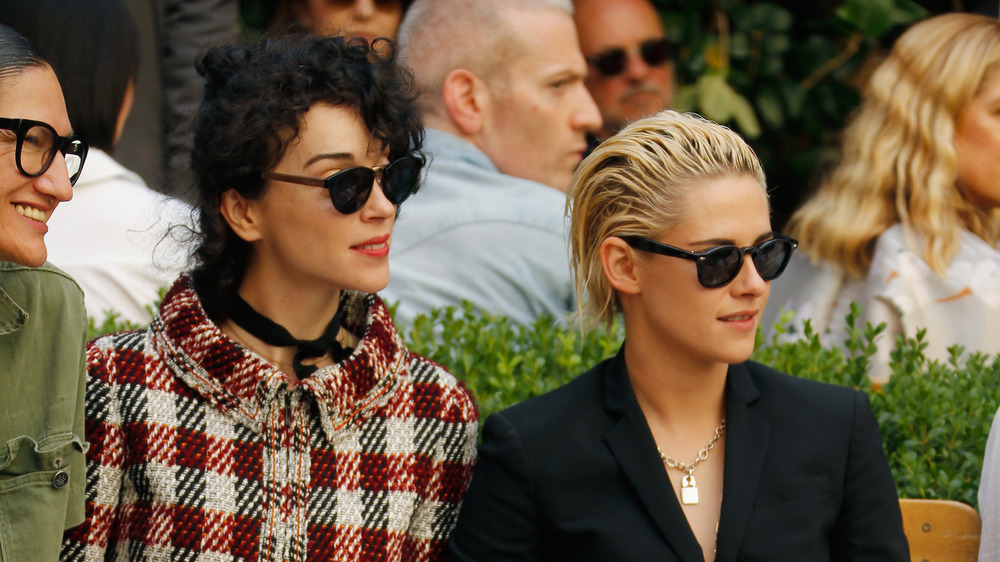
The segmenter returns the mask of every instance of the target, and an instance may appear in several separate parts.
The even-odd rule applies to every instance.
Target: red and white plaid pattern
[[[86,523],[67,532],[62,558],[70,560],[434,560],[440,558],[470,479],[476,452],[477,412],[469,393],[445,369],[405,349],[382,302],[372,295],[350,294],[345,303],[344,325],[363,337],[352,356],[340,364],[319,370],[290,392],[285,375],[230,339],[206,318],[188,277],[181,277],[164,299],[159,314],[147,330],[101,337],[88,346],[87,428],[88,450]]]

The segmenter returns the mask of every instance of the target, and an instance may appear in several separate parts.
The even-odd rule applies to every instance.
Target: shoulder
[[[83,293],[77,282],[67,273],[53,264],[47,261],[42,266],[35,268],[14,263],[0,261],[0,272],[5,286],[16,281],[19,285],[47,289],[59,290],[74,294],[78,294],[82,300]]]
[[[605,385],[605,374],[612,359],[607,359],[562,386],[536,397],[509,407],[494,414],[495,422],[502,420],[513,427],[522,437],[559,435],[569,431],[575,432],[607,418],[604,407]]]
[[[791,375],[754,361],[748,361],[742,364],[750,378],[759,391],[762,399],[783,399],[792,398],[808,400],[808,406],[813,406],[812,402],[839,401],[853,401],[856,396],[863,393],[852,388],[807,379]]]
[[[478,421],[478,411],[472,395],[467,388],[442,366],[418,354],[408,351],[407,367],[409,375],[408,379],[412,389],[412,394],[418,414],[429,414],[452,423],[473,422]]]
[[[746,377],[759,394],[749,404],[750,409],[774,424],[799,432],[812,428],[824,431],[836,427],[849,428],[860,409],[869,410],[867,396],[862,392],[849,387],[809,380],[781,372],[759,363],[748,361],[731,369],[731,376]],[[731,388],[738,388],[743,385],[734,380]]]
[[[7,262],[0,262],[0,288],[20,307],[30,314],[50,314],[55,313],[64,317],[85,318],[82,290],[76,281],[68,274],[49,262],[45,262],[42,266],[35,268]]]
[[[91,378],[106,383],[111,383],[116,379],[122,378],[130,380],[146,372],[146,365],[155,358],[147,352],[146,342],[147,329],[109,334],[98,337],[88,342],[86,350],[86,363]]]

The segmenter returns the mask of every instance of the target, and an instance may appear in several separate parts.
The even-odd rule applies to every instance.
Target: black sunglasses
[[[622,48],[614,48],[588,57],[587,61],[603,76],[608,78],[620,75],[627,69],[628,56],[635,51]],[[647,66],[659,66],[665,64],[672,54],[672,45],[669,39],[665,38],[647,40],[638,46],[638,53]]]
[[[385,165],[371,168],[360,166],[352,167],[339,171],[324,179],[270,172],[263,172],[262,178],[326,188],[337,211],[343,214],[352,214],[363,208],[371,194],[377,176],[383,193],[389,201],[398,206],[410,196],[417,186],[420,172],[425,162],[423,158],[410,154]]]
[[[620,236],[632,248],[664,255],[696,261],[699,282],[706,288],[718,288],[729,284],[739,273],[743,264],[745,255],[750,254],[757,272],[763,280],[770,281],[780,276],[786,267],[798,242],[790,237],[775,233],[775,237],[753,246],[740,248],[735,246],[720,246],[701,252],[690,252],[638,236]]]
[[[52,164],[57,151],[63,153],[71,186],[75,184],[82,171],[88,150],[88,145],[83,139],[75,135],[60,137],[52,126],[43,122],[26,119],[0,118],[0,129],[14,131],[16,136],[15,162],[19,171],[27,177],[38,177],[45,173]]]

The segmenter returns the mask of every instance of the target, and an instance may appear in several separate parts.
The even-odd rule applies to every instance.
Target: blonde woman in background
[[[897,335],[914,336],[920,328],[926,329],[927,357],[947,359],[947,346],[958,343],[970,351],[1000,352],[1000,254],[996,247],[1000,229],[1000,20],[972,14],[952,13],[922,21],[904,33],[870,80],[861,108],[844,132],[842,160],[813,196],[790,220],[788,233],[799,240],[811,263],[795,258],[783,280],[775,284],[774,315],[780,308],[797,311],[796,326],[808,317],[828,345],[844,342],[843,322],[853,300],[865,305],[861,320],[888,324],[870,375],[878,382],[889,378],[889,353]]]

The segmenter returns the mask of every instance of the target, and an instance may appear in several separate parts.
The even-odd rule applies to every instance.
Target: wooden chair
[[[904,531],[908,540],[912,562],[977,562],[981,525],[979,514],[973,507],[960,502],[949,500],[915,499],[900,499],[900,505],[902,512]]]

